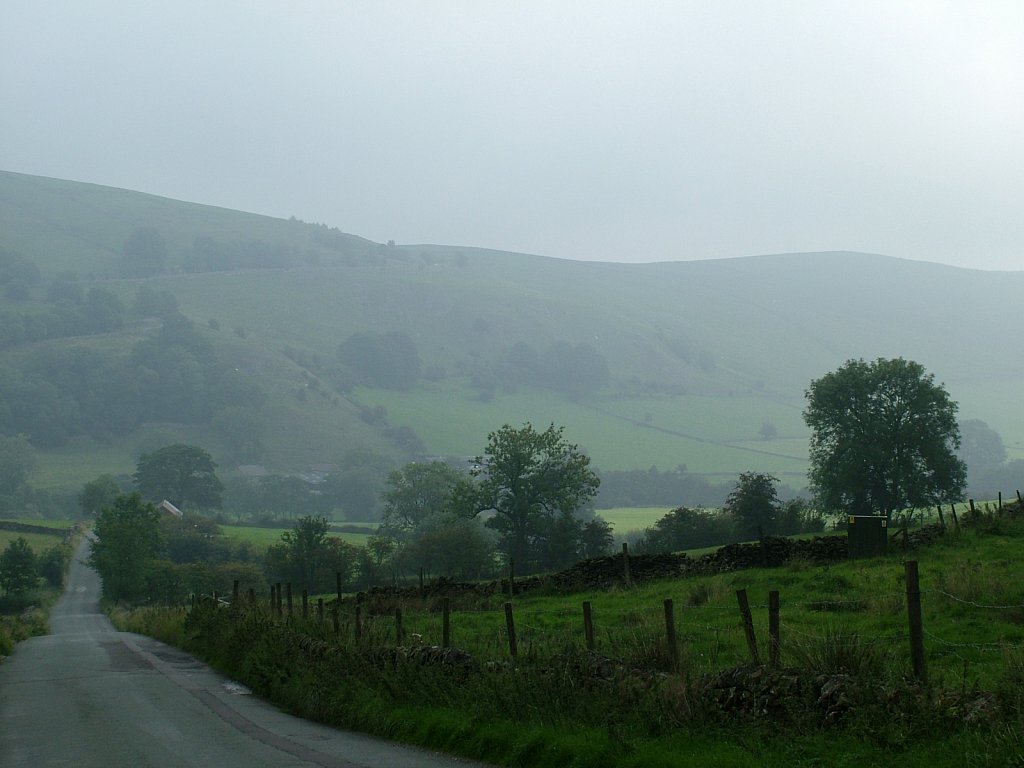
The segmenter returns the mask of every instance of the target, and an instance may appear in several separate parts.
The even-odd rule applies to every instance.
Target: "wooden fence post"
[[[679,665],[679,656],[675,629],[674,610],[673,600],[670,598],[664,600],[664,617],[665,623],[667,644],[673,672],[678,671]]]
[[[321,624],[324,620],[324,598],[318,598],[317,609],[318,619]]]
[[[586,647],[588,651],[593,651],[595,647],[593,628],[592,609],[590,601],[584,601],[582,605],[583,607],[583,615],[585,639]]]
[[[998,509],[1002,511],[1003,504],[1002,497],[1002,493],[1000,490],[998,493]]]
[[[239,580],[233,580],[232,595],[232,605],[237,606],[239,602],[240,592],[239,584]]]
[[[1016,492],[1017,497],[1019,503],[1024,502],[1024,498],[1023,500],[1022,497],[1020,490],[1018,489]]]
[[[746,639],[751,658],[754,663],[760,665],[760,660],[757,647],[756,636],[754,632],[754,628],[746,590],[741,589],[736,591],[741,617],[743,622]]]
[[[769,591],[769,665],[773,667],[779,667],[780,647],[780,596],[777,590]]]
[[[247,598],[248,596],[248,602],[250,606],[255,607],[256,603],[255,590],[254,588],[249,588]]]
[[[277,597],[276,598],[276,611],[278,618],[282,617],[283,613],[282,587],[282,583],[277,583],[276,586]]]
[[[402,622],[402,612],[400,607],[396,607],[395,610],[396,644],[401,644],[404,638],[404,630]]]
[[[505,602],[504,607],[510,655],[513,659],[517,659],[517,642],[513,614],[512,602]]]
[[[362,635],[362,625],[361,606],[357,604],[355,608],[354,625],[354,635],[356,642],[360,642]]]
[[[941,505],[937,505],[936,509],[938,514],[939,523],[943,530],[945,531],[946,525]]]
[[[921,683],[927,683],[927,672],[923,641],[923,629],[920,598],[920,592],[917,561],[907,561],[905,565],[906,587],[912,667],[915,676]]]
[[[956,530],[960,529],[959,523],[955,508],[955,504],[951,503],[950,505],[951,513],[954,523]]]
[[[301,604],[302,618],[307,620],[309,611],[308,598],[308,589],[303,589],[301,593]]]
[[[451,640],[450,635],[450,598],[445,596],[442,600],[442,648],[449,648]]]
[[[289,581],[286,585],[286,596],[287,612],[289,617],[291,617],[293,612],[293,605],[292,586]]]
[[[628,550],[628,542],[622,542],[623,568],[624,582],[627,588],[628,587],[632,586],[629,551]]]

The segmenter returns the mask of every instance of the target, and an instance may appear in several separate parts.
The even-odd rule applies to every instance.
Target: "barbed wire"
[[[931,633],[926,630],[922,630],[923,635],[929,639],[943,646],[951,648],[969,648],[984,651],[1002,651],[1010,649],[1017,649],[1024,648],[1024,643],[1011,643],[1007,642],[987,643],[958,643],[947,640]]]
[[[984,604],[962,598],[944,591],[936,589],[921,591],[922,596],[929,594],[936,594],[947,598],[958,603],[971,606],[980,609],[1007,610],[1019,610],[1024,609],[1024,604],[1010,604],[1006,605]]]

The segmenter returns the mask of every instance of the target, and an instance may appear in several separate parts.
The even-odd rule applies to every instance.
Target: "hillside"
[[[20,339],[0,349],[0,361],[10,392],[60,371],[76,381],[85,359],[101,355],[135,365],[125,375],[141,392],[183,396],[198,378],[221,399],[183,419],[170,404],[146,405],[121,431],[71,430],[62,439],[40,440],[0,412],[0,433],[27,432],[39,452],[32,480],[40,487],[71,489],[103,472],[131,472],[136,454],[178,440],[205,445],[229,474],[238,464],[259,464],[282,475],[340,463],[355,450],[372,451],[395,463],[422,456],[471,456],[482,451],[488,432],[506,422],[557,423],[590,453],[598,469],[686,468],[725,481],[744,470],[773,471],[797,489],[804,483],[807,432],[800,417],[806,384],[852,357],[906,356],[924,364],[961,404],[961,418],[985,420],[1000,431],[1013,459],[1024,457],[1024,407],[1016,396],[1024,367],[1024,343],[1009,316],[1024,286],[1024,274],[981,272],[857,253],[786,254],[713,261],[643,264],[590,263],[471,248],[378,244],[320,225],[265,217],[85,184],[0,172],[0,249],[36,267],[35,277],[0,295],[0,319],[25,326]],[[138,383],[139,343],[158,338],[163,319],[148,307],[167,293],[193,325],[188,339],[194,353],[209,344],[209,360],[175,366],[167,346],[150,349],[156,381]],[[419,364],[411,380],[385,382],[337,350],[355,334],[411,340]],[[126,311],[119,325],[86,327],[71,317],[65,295],[77,296],[79,312],[113,294]],[[72,405],[59,391],[51,411],[83,418],[90,398],[80,392]],[[76,355],[76,366],[43,366],[40,360]],[[777,428],[769,440],[758,432],[766,422]],[[51,331],[63,311],[65,331]]]

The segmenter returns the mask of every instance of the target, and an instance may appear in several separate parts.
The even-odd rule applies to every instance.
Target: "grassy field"
[[[666,507],[625,507],[597,510],[597,514],[611,525],[614,535],[619,538],[632,531],[641,530],[651,527],[673,508]]]
[[[1023,734],[1020,683],[1024,675],[1024,563],[1017,555],[1024,540],[1024,521],[994,517],[912,553],[920,566],[923,622],[930,694],[922,696],[904,682],[911,678],[904,557],[899,551],[885,557],[820,566],[798,561],[783,567],[661,581],[634,587],[565,595],[526,593],[512,601],[519,655],[512,661],[506,631],[505,596],[453,598],[451,644],[472,654],[485,671],[466,675],[418,663],[377,665],[358,661],[349,606],[343,613],[340,639],[326,625],[289,623],[284,632],[311,634],[338,648],[339,656],[318,652],[306,662],[291,658],[287,675],[278,666],[263,671],[258,659],[274,657],[262,641],[279,635],[258,630],[268,619],[255,611],[234,628],[229,616],[215,611],[184,629],[181,613],[135,616],[136,629],[157,627],[189,646],[193,632],[208,658],[262,692],[298,710],[340,724],[504,764],[528,766],[787,766],[791,765],[996,766],[1019,764]],[[896,703],[858,701],[839,726],[808,720],[715,719],[701,703],[701,679],[747,663],[750,656],[735,597],[740,588],[749,595],[761,658],[766,658],[768,592],[780,592],[780,655],[783,668],[864,683],[864,690],[891,690]],[[601,684],[579,673],[589,657],[584,655],[583,600],[593,607],[596,652],[635,671]],[[401,600],[403,630],[426,645],[441,641],[441,620],[435,600]],[[396,643],[393,609],[364,605],[363,646],[389,647]],[[989,696],[1004,708],[967,727],[965,702],[988,700]],[[665,627],[665,599],[673,599],[678,656],[671,654]],[[663,675],[653,684],[635,670],[654,670]],[[795,707],[796,691],[780,699]]]
[[[430,449],[439,455],[468,457],[483,453],[488,433],[507,423],[517,426],[528,421],[539,427],[552,423],[565,427],[565,437],[588,452],[595,468],[636,469],[658,468],[666,471],[684,463],[691,472],[731,477],[752,468],[773,473],[788,481],[803,481],[807,469],[805,428],[799,425],[799,412],[768,398],[727,398],[686,397],[630,399],[603,398],[592,404],[575,403],[555,393],[524,388],[514,393],[498,393],[491,402],[481,403],[471,389],[454,390],[449,383],[444,386],[424,386],[409,392],[359,389],[352,396],[361,404],[386,407],[390,422],[411,427],[419,434],[430,435]],[[764,422],[775,423],[783,436],[773,441],[759,441],[756,434]]]
[[[64,533],[60,529],[69,527],[74,524],[69,521],[35,520],[18,520],[13,522],[54,528],[54,535],[38,533],[29,533],[0,529],[0,551],[6,548],[10,542],[20,537],[25,539],[32,549],[37,555],[62,543]]]

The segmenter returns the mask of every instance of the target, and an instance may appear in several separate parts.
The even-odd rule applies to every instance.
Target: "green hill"
[[[807,432],[800,416],[806,384],[852,357],[904,356],[923,363],[961,404],[961,417],[983,419],[1000,431],[1014,459],[1024,457],[1024,408],[1016,395],[1024,367],[1023,341],[1011,317],[1024,284],[1024,273],[988,273],[856,253],[793,254],[698,262],[625,264],[579,262],[471,248],[378,244],[317,224],[275,219],[103,187],[0,172],[0,249],[9,270],[0,265],[0,340],[0,434],[27,433],[39,452],[32,479],[37,487],[73,489],[102,472],[131,472],[137,453],[179,440],[204,445],[228,474],[238,465],[258,464],[283,475],[341,463],[353,450],[372,451],[395,463],[423,456],[472,456],[482,450],[488,432],[506,422],[557,423],[590,453],[598,470],[686,466],[691,471],[728,481],[743,470],[772,471],[797,488],[805,477]],[[193,327],[177,340],[165,332],[168,294]],[[405,363],[409,340],[418,363],[409,380],[385,380]],[[36,406],[54,426],[48,438],[32,433]],[[113,365],[121,365],[121,395],[106,390]],[[344,360],[338,347],[360,333]],[[759,432],[765,423],[776,427],[769,440]]]

